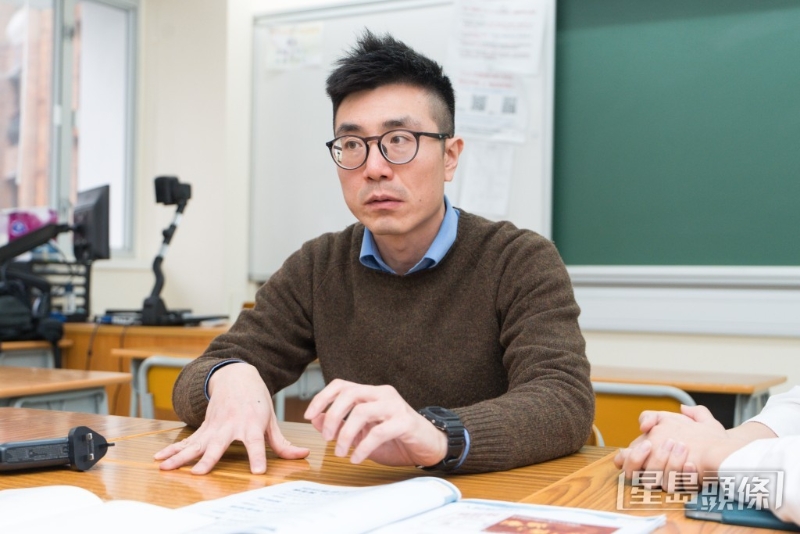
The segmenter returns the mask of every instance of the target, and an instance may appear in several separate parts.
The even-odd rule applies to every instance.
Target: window
[[[0,0],[0,25],[4,30],[0,37],[0,173],[0,209],[22,207],[48,206],[57,210],[60,221],[68,221],[78,191],[109,183],[111,192],[110,241],[114,254],[130,252],[132,245],[133,107],[135,31],[137,0]]]
[[[3,30],[0,36],[0,173],[0,209],[52,205],[48,177],[50,157],[53,78],[53,13],[52,2],[40,2],[35,6],[7,0],[0,0],[0,24]]]

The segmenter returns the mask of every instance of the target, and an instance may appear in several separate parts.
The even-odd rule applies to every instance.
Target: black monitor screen
[[[110,258],[109,231],[109,186],[105,185],[85,191],[78,192],[78,200],[73,212],[73,224],[75,228],[73,234],[73,251],[77,261],[90,261]]]

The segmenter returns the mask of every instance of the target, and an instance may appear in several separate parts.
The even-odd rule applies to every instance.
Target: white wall
[[[249,175],[251,31],[253,15],[340,2],[333,0],[144,0],[142,12],[138,125],[136,261],[98,262],[93,285],[93,311],[98,312],[107,308],[138,307],[154,283],[150,265],[161,240],[161,230],[169,224],[173,209],[155,204],[152,179],[159,174],[174,174],[193,185],[193,195],[164,264],[166,284],[162,294],[170,308],[187,307],[199,313],[236,312],[244,300],[252,299],[254,289],[247,283],[247,195]],[[788,375],[790,382],[800,384],[800,338],[615,333],[587,331],[587,354],[594,364],[694,370]]]
[[[96,263],[92,308],[95,314],[109,308],[139,308],[155,282],[150,266],[161,244],[163,230],[171,223],[175,207],[156,204],[152,181],[158,175],[174,175],[192,186],[192,195],[162,266],[166,280],[162,295],[169,308],[190,308],[196,313],[233,313],[249,298],[246,277],[246,189],[248,181],[249,101],[250,10],[247,2],[227,2],[223,0],[144,0],[141,12],[136,165],[136,259]]]
[[[796,338],[657,334],[584,331],[587,344],[587,356],[593,365],[610,365],[658,369],[674,369],[690,371],[775,375],[788,376],[785,385],[773,388],[772,392],[781,392],[796,384],[800,385],[800,339]]]
[[[140,16],[140,39],[138,77],[135,224],[135,259],[97,262],[93,272],[92,312],[96,314],[108,309],[138,309],[154,284],[151,266],[162,239],[161,231],[171,222],[175,208],[154,203],[153,180],[158,175],[174,175],[193,186],[193,194],[162,266],[166,281],[161,295],[169,308],[190,308],[196,313],[227,313],[235,316],[243,301],[252,300],[256,288],[247,281],[248,203],[250,160],[251,45],[253,15],[262,13],[336,3],[330,0],[143,0]]]

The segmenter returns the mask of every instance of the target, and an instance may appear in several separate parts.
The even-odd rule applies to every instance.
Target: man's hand
[[[350,456],[351,462],[357,464],[367,459],[386,465],[396,466],[413,465],[430,466],[440,462],[447,454],[447,439],[445,433],[439,430],[407,404],[393,387],[361,385],[337,379],[333,381],[315,396],[304,415],[322,435],[326,441],[336,440],[335,454],[340,457]]]
[[[309,453],[308,449],[293,446],[282,434],[278,425],[271,397],[263,381],[254,366],[242,362],[229,364],[214,372],[209,383],[210,399],[203,424],[189,437],[165,448],[155,454],[155,459],[164,461],[159,465],[162,470],[176,469],[196,459],[201,458],[191,469],[192,474],[206,474],[213,468],[233,441],[242,441],[249,457],[251,473],[256,474],[266,473],[265,437],[273,451],[281,458],[290,459],[305,458]]]

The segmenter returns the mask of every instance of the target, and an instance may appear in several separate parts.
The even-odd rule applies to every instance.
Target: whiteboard
[[[306,241],[327,232],[338,231],[356,221],[344,203],[335,167],[324,144],[333,137],[332,106],[325,92],[325,82],[334,62],[351,48],[365,27],[377,34],[390,33],[419,52],[439,62],[449,74],[447,57],[454,0],[378,0],[259,15],[254,19],[253,108],[250,213],[249,276],[252,281],[264,282]],[[509,203],[505,219],[549,237],[551,233],[552,135],[555,22],[555,0],[543,0],[547,7],[543,54],[538,75],[526,78],[524,92],[528,98],[529,112],[528,133],[523,144],[514,144]],[[322,51],[320,63],[291,70],[267,69],[267,41],[274,27],[312,22],[321,24]],[[465,137],[465,150],[453,182],[446,185],[446,193],[455,206],[459,206],[459,180],[471,139]]]

